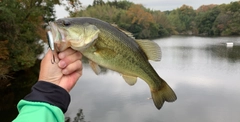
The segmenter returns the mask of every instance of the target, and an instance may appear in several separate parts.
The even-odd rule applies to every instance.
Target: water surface
[[[240,45],[240,37],[223,37],[213,38],[177,36],[159,39],[153,40],[161,46],[162,54],[162,58],[161,62],[151,62],[151,63],[160,76],[171,86],[176,93],[178,98],[174,103],[165,103],[161,110],[156,109],[152,101],[148,99],[151,95],[148,87],[146,83],[139,78],[138,81],[134,86],[129,86],[118,73],[110,71],[102,75],[97,76],[87,65],[84,65],[83,75],[70,93],[72,101],[66,114],[66,116],[74,117],[80,108],[84,110],[85,120],[93,122],[236,122],[240,120],[240,79]],[[228,47],[224,44],[227,42],[234,42],[234,47]]]

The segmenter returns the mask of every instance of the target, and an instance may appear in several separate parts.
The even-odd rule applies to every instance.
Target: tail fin
[[[151,93],[153,101],[157,109],[161,109],[161,108],[163,105],[165,101],[170,102],[174,102],[177,98],[177,97],[174,92],[167,83],[163,80],[162,79],[161,84],[158,90],[151,90]]]

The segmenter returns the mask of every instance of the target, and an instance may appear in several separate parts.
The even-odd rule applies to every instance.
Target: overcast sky
[[[229,4],[231,2],[236,1],[238,0],[127,0],[137,4],[142,4],[147,8],[149,8],[155,10],[159,10],[163,11],[168,10],[172,10],[180,7],[184,4],[191,6],[195,9],[196,9],[202,5],[215,4],[221,4],[226,3],[224,4]],[[67,17],[68,15],[68,14],[64,9],[63,7],[56,6],[56,12],[57,18]],[[93,3],[93,0],[80,0],[83,6],[88,6],[88,5]],[[112,0],[104,0],[105,2],[110,1],[114,1]]]

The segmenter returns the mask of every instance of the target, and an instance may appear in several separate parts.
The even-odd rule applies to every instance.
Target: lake
[[[84,116],[86,121],[97,122],[235,122],[240,121],[240,79],[240,37],[216,37],[212,38],[206,37],[182,36],[173,36],[164,38],[152,40],[161,46],[162,54],[162,58],[160,62],[156,62],[150,61],[157,72],[172,88],[175,92],[178,98],[175,102],[171,103],[166,102],[160,110],[156,109],[151,99],[147,99],[151,97],[149,87],[143,80],[139,79],[134,86],[129,86],[123,79],[120,74],[112,71],[108,71],[105,73],[97,76],[87,65],[84,65],[83,74],[74,88],[70,93],[72,100],[66,115],[72,118],[75,117],[79,109],[83,109]],[[235,45],[226,46],[225,42],[233,42]]]

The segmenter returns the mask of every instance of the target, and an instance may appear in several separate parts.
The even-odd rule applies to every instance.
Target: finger
[[[58,54],[59,59],[62,59],[69,55],[70,55],[76,52],[76,51],[71,48],[67,48],[67,49],[63,51]]]
[[[70,91],[75,85],[78,80],[82,74],[82,70],[77,70],[79,71],[76,71],[69,75],[65,75],[67,76],[63,77],[62,82],[60,82],[59,86],[65,89],[66,91],[70,92]]]
[[[70,91],[74,86],[78,80],[82,75],[82,69],[80,69],[75,71],[69,75],[65,75],[67,76],[63,77],[62,82],[60,82],[59,86],[60,86],[66,90],[66,91],[70,92]]]
[[[60,86],[62,85],[64,85],[63,87],[65,86],[65,89],[69,92],[70,92],[70,91],[75,85],[78,80],[81,76],[82,74],[82,70],[78,70],[80,71],[76,71],[69,75],[69,80],[68,78],[67,83],[65,83],[65,85],[64,84],[64,83],[61,83]]]
[[[62,74],[67,75],[68,75],[76,71],[81,71],[82,69],[82,62],[79,60],[75,61],[75,62],[68,65],[67,66],[67,67],[62,70]]]
[[[82,75],[82,68],[80,71],[80,69],[70,74],[71,76],[73,81],[76,80],[77,81]]]
[[[82,54],[80,52],[76,52],[72,54],[65,57],[64,59],[60,60],[59,64],[58,64],[60,68],[64,68],[68,65],[76,61],[81,59],[82,58]]]

